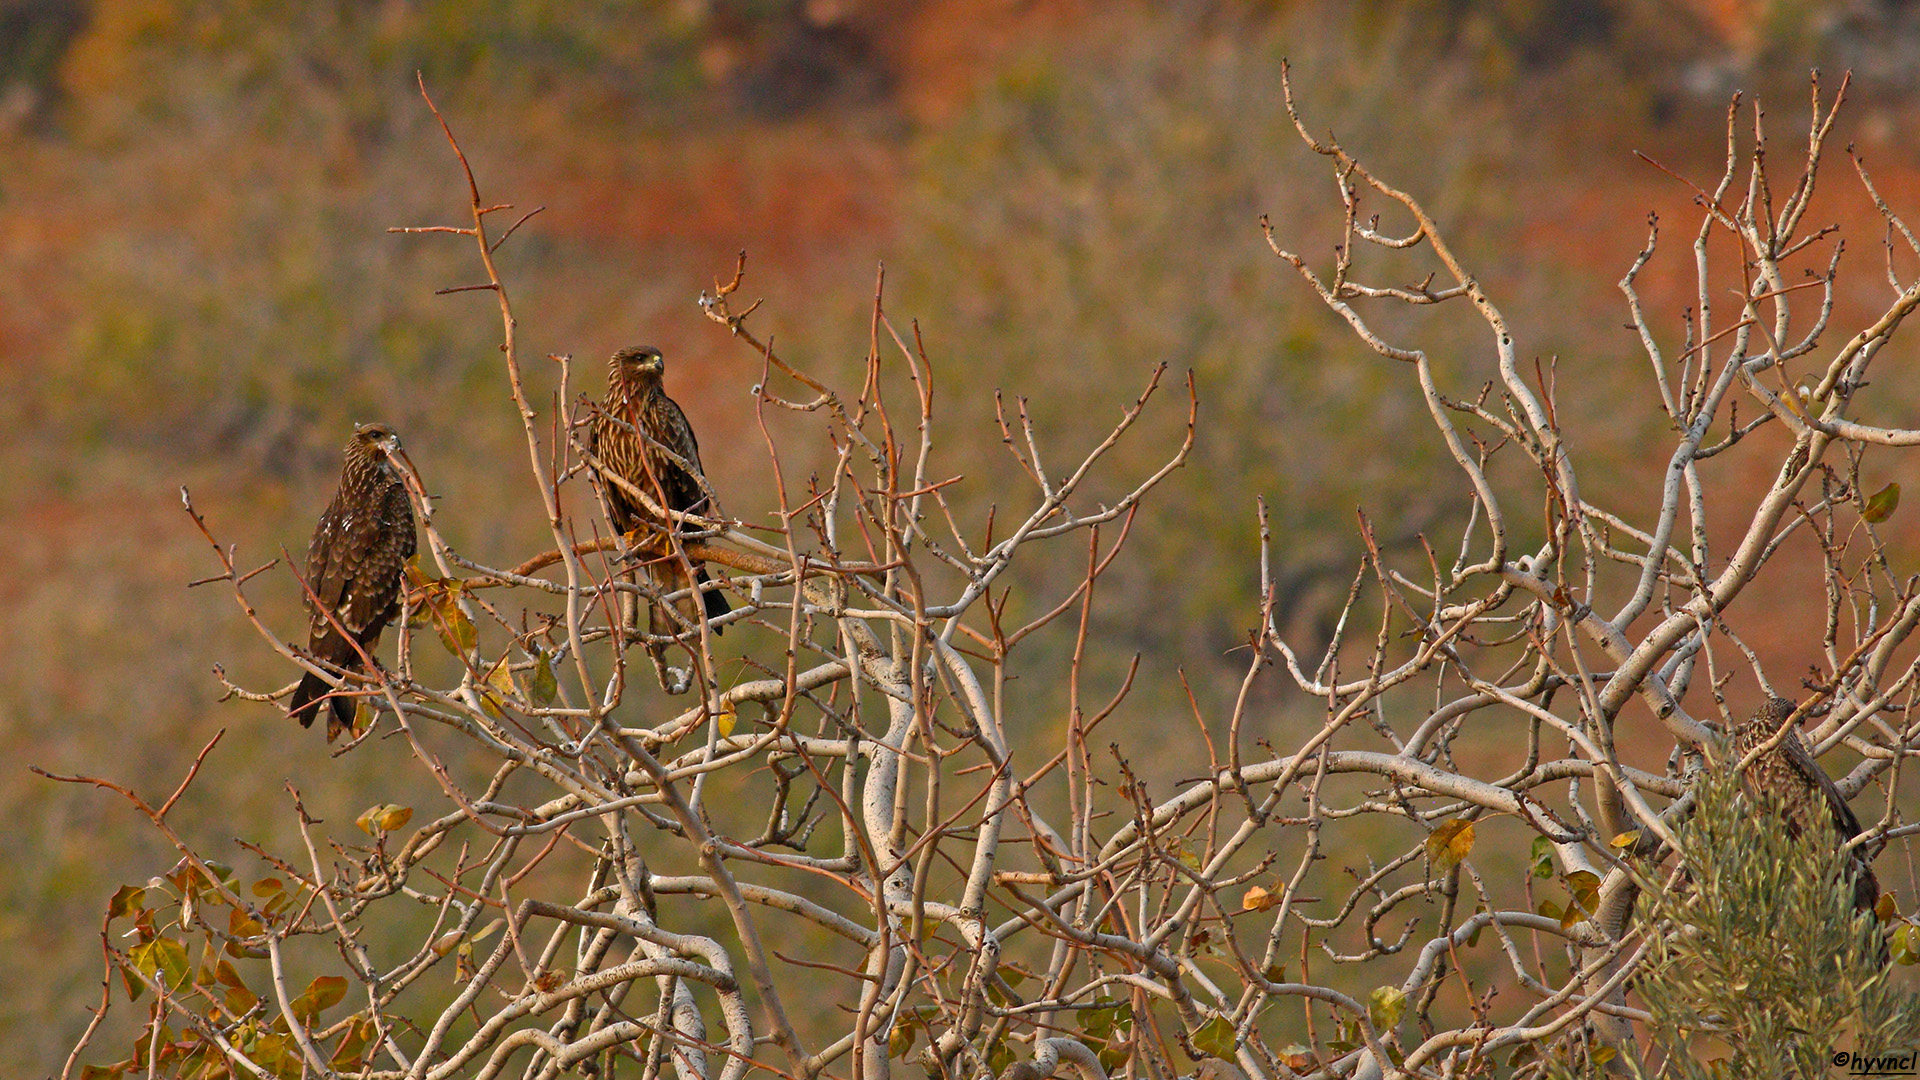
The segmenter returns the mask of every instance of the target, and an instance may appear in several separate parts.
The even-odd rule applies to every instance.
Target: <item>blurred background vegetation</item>
[[[1461,494],[1405,372],[1362,351],[1264,244],[1256,218],[1269,213],[1289,247],[1327,257],[1339,212],[1323,163],[1298,145],[1279,102],[1280,60],[1292,59],[1305,115],[1425,201],[1510,316],[1529,355],[1559,358],[1562,415],[1600,492],[1626,493],[1658,466],[1635,452],[1660,430],[1649,380],[1614,287],[1659,209],[1676,252],[1692,228],[1686,189],[1632,157],[1640,149],[1688,176],[1718,173],[1726,98],[1737,87],[1765,97],[1784,146],[1804,122],[1807,68],[1857,72],[1844,127],[1896,208],[1920,211],[1920,5],[1888,0],[1457,0],[1077,2],[1073,0],[655,0],[651,3],[387,0],[267,6],[231,0],[0,1],[0,373],[0,675],[1,951],[16,974],[0,1005],[0,1042],[26,1073],[56,1069],[99,992],[97,920],[113,885],[165,871],[175,859],[119,802],[28,775],[27,762],[168,789],[215,729],[231,730],[176,824],[202,843],[293,840],[282,777],[337,826],[374,802],[427,803],[439,797],[398,746],[374,743],[338,761],[268,706],[220,703],[211,665],[256,688],[289,680],[218,589],[185,590],[212,562],[177,506],[182,482],[248,566],[305,546],[351,421],[391,422],[439,494],[442,528],[476,558],[508,564],[545,545],[498,362],[490,298],[432,293],[475,277],[465,244],[385,233],[390,225],[459,223],[465,195],[413,86],[417,69],[454,125],[490,197],[546,209],[502,251],[528,357],[564,351],[591,363],[625,343],[662,345],[727,509],[752,521],[775,505],[751,403],[759,362],[701,317],[692,299],[749,249],[749,287],[787,358],[842,385],[860,374],[876,263],[886,261],[890,313],[919,320],[939,377],[947,473],[966,472],[965,505],[1013,504],[990,391],[1028,395],[1056,463],[1092,445],[1158,361],[1197,371],[1204,430],[1193,462],[1161,491],[1102,591],[1095,683],[1144,653],[1142,691],[1121,718],[1161,784],[1205,762],[1178,689],[1183,668],[1211,716],[1237,683],[1257,608],[1255,496],[1272,506],[1282,613],[1298,644],[1317,643],[1357,561],[1356,506],[1400,547],[1458,517]],[[1852,277],[1837,319],[1881,302],[1873,208],[1836,173],[1816,214],[1853,226]],[[1419,329],[1462,396],[1487,376],[1476,329],[1445,311]],[[1785,671],[1801,670],[1818,636],[1759,599],[1742,631]],[[1672,326],[1691,297],[1690,263],[1672,257],[1647,272],[1648,306]],[[1119,485],[1173,449],[1181,417],[1169,406],[1122,452]],[[1022,569],[1031,611],[1063,595],[1085,555],[1067,550]],[[1920,381],[1891,356],[1879,378],[1884,422],[1920,421]],[[1301,703],[1269,682],[1256,735],[1282,743]],[[269,620],[290,635],[303,624],[285,577],[254,589]],[[1039,667],[1025,724],[1058,725]],[[1767,468],[1759,459],[1715,475],[1731,491]]]

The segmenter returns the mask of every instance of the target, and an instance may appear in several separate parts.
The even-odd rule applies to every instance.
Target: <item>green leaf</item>
[[[1379,986],[1371,992],[1368,999],[1368,1011],[1369,1019],[1377,1031],[1384,1032],[1397,1026],[1404,1012],[1407,994],[1399,988],[1388,986]]]
[[[204,866],[213,873],[220,883],[226,884],[230,889],[237,881],[237,875],[235,870],[229,865],[213,860],[203,860]],[[195,875],[201,878],[207,888],[212,889],[215,882],[206,879],[204,875]]]
[[[1007,1044],[1006,1039],[1002,1038],[997,1040],[990,1046],[987,1058],[990,1069],[997,1075],[1003,1072],[1014,1062],[1014,1052]]]
[[[189,984],[192,972],[186,949],[182,943],[170,938],[158,938],[153,944],[153,954],[168,990],[177,991]]]
[[[1550,878],[1553,873],[1553,856],[1554,846],[1546,836],[1537,836],[1532,842],[1530,856],[1531,876],[1538,879]]]
[[[228,955],[236,958],[265,959],[269,957],[269,951],[263,947],[243,945],[236,941],[227,941],[222,950]]]
[[[1223,1016],[1215,1016],[1194,1031],[1192,1041],[1195,1048],[1208,1056],[1225,1061],[1233,1061],[1236,1041],[1233,1025]]]
[[[1082,1032],[1095,1039],[1105,1040],[1112,1034],[1117,1008],[1110,1004],[1103,1007],[1081,1010],[1078,1016],[1078,1024]],[[1096,999],[1101,1002],[1110,999]]]
[[[1426,838],[1425,845],[1428,857],[1437,872],[1444,873],[1454,868],[1471,852],[1474,842],[1474,826],[1472,822],[1460,819],[1452,819],[1437,826]]]
[[[140,972],[161,982],[167,989],[176,991],[186,984],[191,973],[185,946],[170,938],[162,937],[129,950],[129,957]]]
[[[1898,507],[1900,498],[1900,485],[1896,482],[1890,482],[1869,498],[1861,511],[1861,518],[1870,523],[1880,523],[1886,521]]]
[[[118,888],[110,900],[108,918],[118,918],[130,916],[142,910],[146,889],[127,885]]]
[[[276,1070],[288,1060],[289,1045],[287,1036],[274,1032],[267,1032],[260,1035],[248,1052],[257,1063]]]
[[[537,650],[535,654],[535,667],[529,686],[530,697],[536,705],[543,707],[551,706],[557,698],[557,681],[553,670],[551,654],[544,650]]]

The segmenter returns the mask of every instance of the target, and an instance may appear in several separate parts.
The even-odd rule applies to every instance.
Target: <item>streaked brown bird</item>
[[[346,446],[339,488],[320,519],[311,540],[307,562],[309,650],[318,659],[347,672],[362,670],[361,650],[371,653],[385,627],[399,614],[406,564],[416,550],[415,522],[404,480],[395,459],[402,452],[399,437],[384,424],[358,425]],[[329,706],[328,742],[352,727],[357,698],[345,693],[326,698],[332,687],[329,681],[309,671],[291,698],[290,715],[309,727],[323,702]]]
[[[1749,795],[1776,808],[1786,820],[1791,835],[1811,839],[1824,837],[1841,846],[1862,833],[1861,825],[1832,779],[1817,763],[1797,728],[1788,730],[1777,746],[1760,754],[1746,770],[1742,782]],[[1760,707],[1750,719],[1734,727],[1731,753],[1736,764],[1755,748],[1771,740],[1796,710],[1793,702],[1776,696]],[[1849,862],[1856,910],[1873,910],[1881,892],[1867,852],[1858,845],[1851,850]]]
[[[588,434],[589,449],[606,470],[670,511],[704,514],[713,512],[696,438],[682,408],[663,391],[664,360],[660,351],[648,345],[623,348],[609,359],[607,394]],[[691,583],[661,530],[672,526],[616,482],[603,478],[612,526],[623,535],[638,529],[637,546],[646,558],[646,571],[655,587],[666,593],[705,586],[711,581],[702,563],[694,565]],[[681,611],[692,621],[702,609],[707,619],[715,619],[731,611],[726,597],[716,589],[701,589],[701,609],[687,604]],[[650,633],[669,635],[682,629],[655,605],[650,610]],[[660,648],[651,646],[657,663],[660,659]]]

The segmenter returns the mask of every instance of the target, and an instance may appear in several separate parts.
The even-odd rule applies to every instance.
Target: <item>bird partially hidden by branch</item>
[[[712,621],[732,610],[725,596],[712,586],[704,563],[684,561],[667,532],[674,527],[623,489],[628,486],[649,494],[670,512],[712,514],[716,512],[701,462],[697,440],[683,410],[663,389],[664,359],[657,347],[635,345],[616,352],[609,360],[607,394],[588,432],[588,449],[606,471],[625,483],[603,484],[611,522],[618,534],[631,534],[651,584],[662,594],[690,590],[700,606],[690,600],[679,609],[680,620],[656,603],[650,605],[649,631],[655,638],[679,634],[703,616]],[[654,641],[647,646],[666,686],[662,645]]]
[[[1732,755],[1736,763],[1772,741],[1775,745],[1760,751],[1741,776],[1747,795],[1781,813],[1791,834],[1810,843],[1825,839],[1842,846],[1861,834],[1861,825],[1838,788],[1813,757],[1798,729],[1788,725],[1797,707],[1792,701],[1774,696],[1761,706],[1751,718],[1733,728]],[[1856,911],[1874,911],[1881,891],[1865,846],[1853,847],[1847,864]]]
[[[363,655],[371,653],[384,629],[400,612],[405,567],[417,548],[414,515],[398,460],[403,456],[399,437],[385,424],[358,425],[346,446],[339,488],[318,522],[310,543],[306,571],[310,651],[316,659],[345,673],[363,670]],[[352,727],[357,698],[346,692],[335,693],[329,679],[308,671],[295,691],[288,711],[304,727],[310,726],[323,703],[329,707],[328,742]]]

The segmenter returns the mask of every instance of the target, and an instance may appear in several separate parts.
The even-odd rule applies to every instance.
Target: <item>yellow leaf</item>
[[[1403,1013],[1407,994],[1397,987],[1381,986],[1374,989],[1368,999],[1369,1018],[1375,1028],[1384,1031],[1397,1026]]]
[[[1920,952],[1916,952],[1914,940],[1914,926],[1909,923],[1903,923],[1896,928],[1892,937],[1892,958],[1898,963],[1904,966],[1910,966],[1920,961]]]
[[[1802,420],[1806,420],[1808,416],[1803,387],[1796,387],[1780,393],[1778,401],[1792,414]]]
[[[1600,878],[1591,871],[1577,870],[1567,875],[1566,880],[1571,896],[1567,907],[1561,914],[1562,928],[1569,928],[1595,912],[1598,906]]]
[[[443,607],[445,591],[443,583],[429,578],[417,569],[417,555],[415,561],[408,563],[408,578],[413,591],[408,598],[409,606],[406,617],[406,625],[411,629],[423,629],[434,623],[434,615]]]
[[[114,894],[109,904],[109,918],[118,918],[138,914],[143,908],[145,889],[123,884]]]
[[[1875,910],[1877,918],[1880,922],[1890,921],[1898,915],[1898,909],[1892,893],[1888,892],[1881,895],[1876,903]]]
[[[389,804],[380,804],[369,808],[356,819],[356,825],[370,835],[374,835],[377,830],[383,832],[402,827],[410,817],[412,812],[410,808]]]
[[[510,653],[503,655],[497,663],[490,668],[483,682],[488,689],[482,691],[481,698],[484,710],[496,719],[504,719],[503,710],[507,702],[518,694],[509,666]]]
[[[1610,846],[1617,850],[1632,846],[1638,839],[1637,833],[1630,831],[1625,831],[1614,836],[1610,842]]]
[[[725,703],[720,711],[714,714],[714,721],[721,738],[727,738],[732,734],[737,722],[737,712],[732,703]]]
[[[220,959],[217,963],[215,970],[215,978],[218,983],[225,986],[244,988],[245,984],[231,963],[224,959]]]
[[[1256,885],[1248,889],[1242,899],[1242,910],[1253,911],[1263,912],[1271,909],[1279,904],[1280,897],[1261,886]]]
[[[436,956],[444,957],[454,949],[461,941],[464,936],[463,932],[456,929],[443,934],[432,943],[431,948]]]
[[[458,604],[454,593],[442,592],[435,597],[432,614],[434,624],[445,647],[455,656],[466,657],[477,645],[477,628]]]
[[[304,992],[290,1004],[291,1010],[299,1017],[310,1022],[322,1012],[343,1001],[347,988],[347,979],[339,976],[319,976],[312,981]]]
[[[1861,516],[1865,521],[1876,524],[1886,521],[1898,507],[1900,496],[1900,485],[1896,482],[1890,482],[1872,496],[1868,498],[1861,512]]]
[[[244,1014],[252,1009],[258,1002],[258,998],[245,985],[229,986],[224,993],[224,997],[228,1011],[236,1016]]]
[[[1474,842],[1474,826],[1472,822],[1461,819],[1454,819],[1442,823],[1429,834],[1425,842],[1427,854],[1436,871],[1443,872],[1449,871],[1471,852]]]
[[[889,1036],[887,1054],[888,1058],[904,1058],[911,1050],[917,1036],[918,1026],[910,1022],[897,1022]]]

